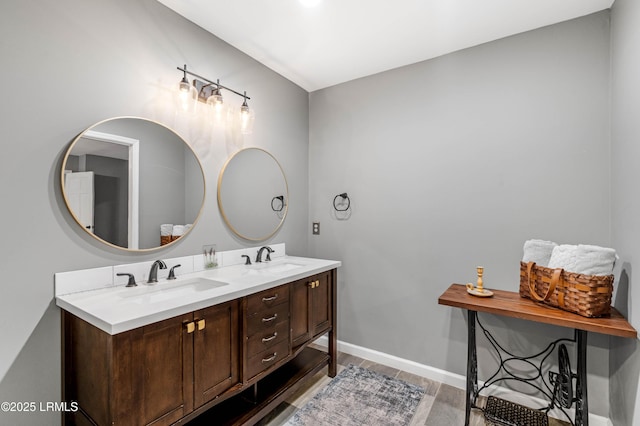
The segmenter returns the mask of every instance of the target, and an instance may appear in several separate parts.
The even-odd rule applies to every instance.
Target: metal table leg
[[[586,363],[587,355],[587,332],[583,330],[576,330],[577,350],[577,370],[576,393],[576,400],[575,423],[576,426],[589,426],[588,409],[587,378],[587,367]]]
[[[476,321],[477,313],[476,311],[468,310],[468,347],[467,368],[465,418],[465,426],[469,425],[471,409],[475,404],[475,399],[477,395],[478,388],[477,381],[477,363],[476,340]]]

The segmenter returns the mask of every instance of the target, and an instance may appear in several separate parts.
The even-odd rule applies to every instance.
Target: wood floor
[[[421,386],[425,389],[425,395],[420,403],[409,426],[425,426],[464,425],[465,391],[442,383],[437,382],[409,373],[344,353],[340,353],[338,358],[339,372],[347,365],[352,364],[359,366]],[[292,417],[296,410],[300,408],[332,380],[323,371],[297,393],[277,408],[257,425],[262,426],[278,426],[283,425]],[[473,410],[470,426],[485,426],[485,421],[481,411]],[[569,423],[550,418],[549,426],[568,426]]]

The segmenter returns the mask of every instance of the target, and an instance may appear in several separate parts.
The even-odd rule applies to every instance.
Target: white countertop
[[[162,280],[155,284],[139,284],[135,287],[118,286],[57,296],[56,303],[59,307],[112,335],[245,296],[283,284],[342,266],[339,261],[289,256],[281,256],[272,261],[251,265],[236,265],[183,275],[172,281]]]

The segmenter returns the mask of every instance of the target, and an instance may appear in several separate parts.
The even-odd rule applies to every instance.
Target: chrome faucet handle
[[[137,285],[135,281],[134,275],[129,273],[118,273],[115,275],[120,276],[128,276],[128,282],[126,286],[127,287],[133,287],[137,286]]]
[[[269,247],[267,247],[267,252],[266,261],[271,261],[271,259],[270,254],[275,252],[276,251]]]
[[[176,278],[174,270],[176,268],[181,267],[181,264],[178,264],[171,267],[169,274],[169,275],[167,278],[167,280],[175,280]]]
[[[250,258],[251,257],[247,255],[243,255],[240,257],[246,258],[245,263],[243,264],[247,265],[251,265],[252,264]]]

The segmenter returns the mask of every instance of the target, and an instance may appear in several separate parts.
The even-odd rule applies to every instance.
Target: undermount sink
[[[288,263],[281,263],[267,266],[267,270],[278,273],[288,271],[299,268],[304,266],[304,265],[296,263],[290,263],[286,262]]]
[[[151,286],[144,285],[136,288],[124,291],[121,295],[125,300],[134,303],[143,304],[160,302],[172,299],[178,297],[193,294],[228,285],[228,283],[200,277],[159,284]]]
[[[280,273],[285,272],[303,267],[306,265],[299,263],[291,262],[285,261],[287,262],[280,262],[274,263],[266,262],[259,264],[259,265],[257,270],[266,272],[275,273]]]

